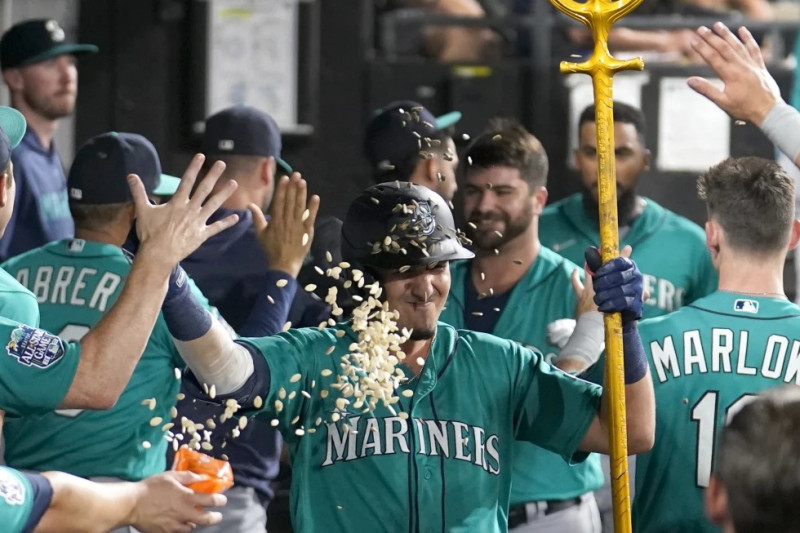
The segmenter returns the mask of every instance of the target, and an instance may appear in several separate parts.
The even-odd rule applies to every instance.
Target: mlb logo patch
[[[4,469],[0,469],[0,497],[5,501],[7,505],[22,505],[25,500],[25,488],[22,482],[8,471]]]
[[[11,332],[10,340],[6,347],[8,355],[16,358],[19,363],[25,366],[43,369],[50,367],[62,359],[64,352],[64,348],[59,338],[43,330],[24,325],[20,325]]]
[[[67,248],[69,252],[76,253],[81,253],[85,246],[85,241],[81,239],[70,239],[67,244]]]
[[[746,299],[737,299],[734,303],[734,311],[738,312],[754,314],[758,313],[759,306],[759,302],[754,300]]]

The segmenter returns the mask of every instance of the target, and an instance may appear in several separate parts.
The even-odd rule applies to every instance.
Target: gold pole
[[[613,24],[636,8],[643,0],[587,0],[584,4],[571,0],[551,0],[555,7],[565,14],[589,27],[594,39],[593,56],[583,63],[562,62],[559,67],[562,73],[585,73],[592,77],[596,113],[598,174],[598,197],[600,240],[603,263],[619,255],[619,245],[614,148],[613,106],[613,74],[623,70],[641,70],[645,67],[641,58],[622,61],[611,56],[608,47],[608,35]],[[605,385],[608,389],[610,423],[609,440],[614,522],[614,533],[631,533],[629,476],[628,472],[624,373],[621,318],[620,312],[604,316],[606,347]]]

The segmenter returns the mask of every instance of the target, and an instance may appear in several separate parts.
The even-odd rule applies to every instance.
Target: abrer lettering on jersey
[[[109,305],[109,299],[116,291],[122,281],[122,277],[116,273],[110,272],[98,273],[98,269],[83,267],[78,270],[72,266],[62,266],[55,270],[53,266],[40,266],[36,271],[31,284],[30,269],[24,268],[18,271],[16,277],[19,282],[33,292],[39,303],[66,304],[77,306],[87,306],[104,313]],[[93,286],[94,289],[87,290],[87,285]]]
[[[774,334],[769,336],[763,351],[748,346],[749,331],[735,331],[725,328],[712,328],[710,353],[706,355],[699,330],[690,330],[683,332],[682,345],[682,353],[679,354],[672,335],[665,337],[661,343],[656,340],[651,342],[649,346],[659,382],[664,383],[669,377],[678,378],[698,373],[703,374],[709,372],[709,360],[711,373],[731,373],[754,376],[759,374],[765,378],[790,382],[800,385],[800,340]],[[679,363],[679,355],[682,356],[682,367]]]
[[[348,429],[341,423],[327,423],[327,438],[326,457],[321,466],[328,466],[341,461],[351,461],[371,456],[400,453],[410,454],[410,439],[416,442],[416,453],[434,456],[441,455],[445,457],[472,463],[493,475],[499,475],[500,469],[497,434],[487,436],[483,428],[456,421],[429,420],[413,419],[417,430],[413,436],[409,436],[407,420],[399,417],[388,417],[382,418],[353,416],[347,420]]]

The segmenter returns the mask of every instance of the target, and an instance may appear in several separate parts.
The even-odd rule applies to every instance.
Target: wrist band
[[[778,101],[771,109],[765,118],[760,128],[770,141],[782,152],[794,162],[800,155],[800,113],[790,105],[782,101]]]
[[[170,277],[169,288],[161,309],[170,334],[176,339],[182,341],[190,341],[201,337],[208,332],[212,324],[212,316],[193,295],[188,280],[188,276],[179,265]]]
[[[637,322],[632,322],[627,324],[623,325],[623,347],[624,369],[625,374],[624,381],[626,385],[632,384],[637,382],[644,378],[649,370],[648,362],[641,339],[638,331]]]

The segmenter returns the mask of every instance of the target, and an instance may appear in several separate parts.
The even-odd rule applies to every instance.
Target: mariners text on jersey
[[[22,268],[17,272],[16,277],[19,282],[33,292],[39,303],[66,304],[80,306],[87,306],[103,313],[110,305],[109,299],[116,291],[122,281],[122,277],[116,273],[107,271],[100,273],[95,268],[85,267],[77,269],[73,266],[66,265],[55,268],[49,265],[38,267],[32,276],[29,268]],[[90,291],[86,290],[87,285],[95,287]]]
[[[408,420],[400,417],[387,417],[380,419],[370,416],[364,417],[356,416],[348,419],[346,423],[336,422],[327,423],[327,442],[325,459],[321,466],[329,466],[337,462],[357,460],[368,456],[401,453],[409,454],[412,447],[416,448],[415,453],[432,456],[440,456],[473,463],[491,474],[496,475],[500,473],[500,464],[498,438],[496,434],[486,435],[484,428],[452,420],[425,420],[417,418],[412,419],[416,430],[412,443],[409,433]]]
[[[658,381],[663,384],[670,377],[675,378],[696,373],[731,373],[754,376],[758,374],[768,379],[781,380],[787,383],[791,382],[800,385],[800,340],[774,334],[768,337],[761,353],[748,352],[748,331],[723,328],[712,328],[710,354],[705,354],[699,329],[683,331],[683,349],[681,353],[676,350],[673,335],[669,335],[660,340],[654,340],[649,345]]]

